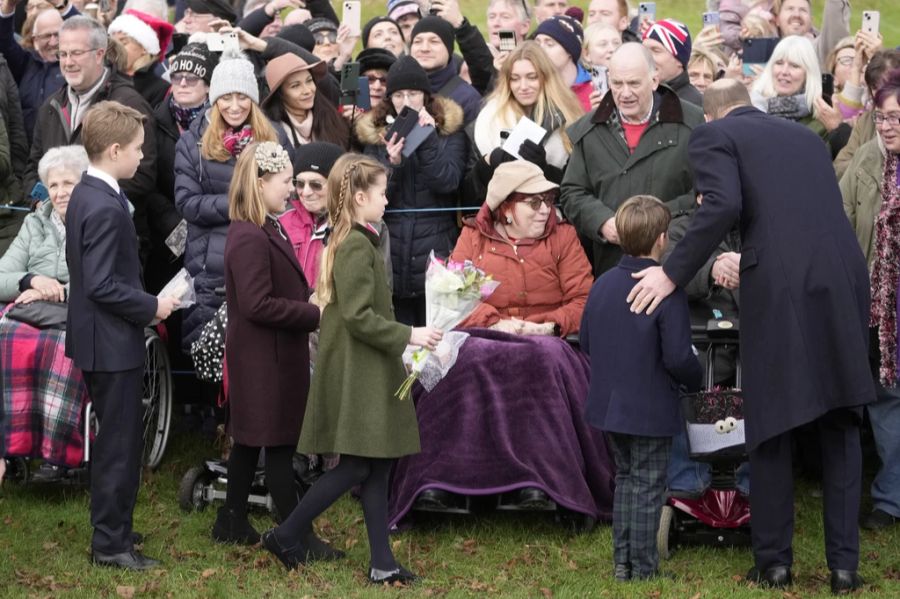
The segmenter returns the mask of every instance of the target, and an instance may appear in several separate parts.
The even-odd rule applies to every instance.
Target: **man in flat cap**
[[[237,21],[237,15],[231,5],[225,0],[184,0],[184,7],[183,17],[175,24],[176,32],[190,34],[197,32],[212,32],[209,23],[215,19],[223,19],[234,25]]]

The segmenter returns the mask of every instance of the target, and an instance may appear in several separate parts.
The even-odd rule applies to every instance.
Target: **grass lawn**
[[[611,581],[611,530],[606,524],[587,534],[573,537],[547,517],[524,513],[488,513],[479,516],[435,517],[393,538],[396,556],[426,580],[409,590],[373,588],[363,579],[368,562],[368,548],[360,509],[354,500],[346,497],[316,522],[322,536],[348,552],[348,558],[336,563],[322,563],[288,574],[276,560],[260,549],[217,545],[209,539],[215,509],[186,514],[177,507],[177,486],[184,472],[207,456],[209,444],[198,436],[176,436],[158,473],[145,474],[136,516],[136,528],[147,535],[144,552],[162,559],[165,568],[151,573],[127,573],[88,566],[89,528],[87,492],[77,489],[26,487],[5,483],[0,492],[0,597],[29,597],[384,597],[394,593],[409,597],[593,597],[657,599],[666,598],[700,599],[772,597],[795,599],[828,596],[828,571],[824,563],[820,501],[812,497],[808,484],[799,489],[794,574],[797,581],[790,593],[776,593],[750,587],[740,579],[751,564],[750,550],[681,549],[663,567],[676,575],[676,580],[624,585]],[[899,529],[880,533],[863,532],[861,573],[871,582],[859,597],[900,597]],[[255,522],[260,532],[272,525],[268,515],[258,511]]]
[[[852,5],[851,32],[855,32],[859,27],[862,10],[880,10],[880,30],[883,35],[886,47],[890,47],[900,45],[900,3],[896,0],[853,0]],[[706,9],[706,0],[657,0],[657,12],[660,17],[671,17],[681,20],[687,24],[692,34],[696,35],[701,27],[701,15]],[[463,14],[486,35],[485,25],[487,0],[460,0]],[[363,5],[363,23],[373,16],[385,14],[387,1],[383,0],[364,0]],[[820,26],[824,0],[813,0],[813,22]],[[570,0],[570,5],[577,5],[586,10],[590,0]],[[638,0],[630,0],[631,7],[636,7]]]

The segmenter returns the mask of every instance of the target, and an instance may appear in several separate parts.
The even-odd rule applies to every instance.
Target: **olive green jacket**
[[[837,177],[841,179],[855,155],[863,145],[875,138],[876,134],[876,127],[874,121],[874,112],[870,110],[859,115],[854,126],[851,134],[847,143],[834,160],[834,166]]]
[[[879,138],[876,138],[861,146],[848,166],[840,182],[844,209],[854,229],[870,269],[875,255],[875,219],[879,212],[882,204],[881,184],[883,176],[885,154]]]
[[[298,447],[303,453],[335,453],[371,457],[394,458],[419,452],[420,448],[416,413],[411,399],[401,400],[394,396],[406,376],[401,356],[410,338],[411,328],[394,321],[392,300],[377,235],[359,226],[355,226],[337,249],[333,266],[334,296],[322,313],[318,353]]]
[[[624,201],[636,194],[650,194],[662,200],[674,214],[695,207],[695,196],[687,148],[692,129],[704,122],[702,109],[680,99],[669,87],[659,85],[651,120],[633,155],[629,152],[611,93],[606,95],[596,109],[575,122],[567,131],[574,147],[561,186],[561,203],[567,219],[574,224],[581,238],[592,242],[594,275],[598,275],[617,264],[622,254],[619,246],[606,241],[600,234],[601,225],[613,216]]]

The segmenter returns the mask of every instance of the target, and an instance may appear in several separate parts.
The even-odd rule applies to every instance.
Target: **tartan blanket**
[[[6,455],[36,458],[41,458],[57,465],[69,467],[79,466],[83,458],[83,415],[88,396],[81,372],[65,354],[65,331],[49,329],[42,330],[9,319],[4,316],[0,320],[0,386],[5,417],[3,421]]]

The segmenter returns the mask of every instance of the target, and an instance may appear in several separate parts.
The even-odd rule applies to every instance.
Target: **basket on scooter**
[[[685,420],[689,452],[691,459],[706,461],[721,458],[739,458],[745,454],[745,436],[743,412],[743,397],[740,389],[727,389],[713,388],[712,390],[683,395],[681,401],[683,416]]]

